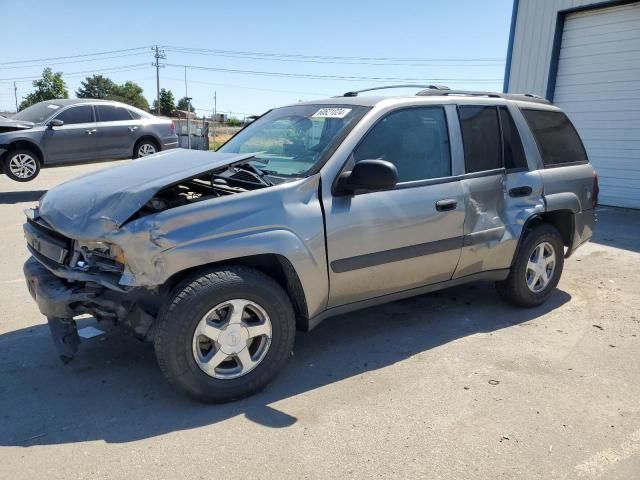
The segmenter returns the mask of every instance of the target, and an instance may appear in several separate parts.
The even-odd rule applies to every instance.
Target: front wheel
[[[515,259],[509,275],[505,281],[496,282],[496,287],[500,296],[512,304],[523,307],[533,307],[544,303],[558,284],[563,269],[564,259],[564,248],[562,239],[557,229],[550,224],[542,224],[527,233]]]
[[[274,280],[259,271],[244,267],[228,267],[192,278],[179,286],[165,314],[161,316],[154,343],[159,366],[170,383],[198,400],[215,403],[229,401],[249,395],[265,386],[280,370],[289,356],[294,342],[295,330],[294,312],[288,296]]]
[[[37,155],[29,150],[23,149],[16,149],[6,154],[4,162],[4,173],[12,180],[20,182],[27,182],[36,178],[40,171],[40,161]]]

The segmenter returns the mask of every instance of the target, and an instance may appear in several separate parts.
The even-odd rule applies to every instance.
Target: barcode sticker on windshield
[[[313,118],[343,118],[353,109],[347,108],[322,108],[312,115]]]

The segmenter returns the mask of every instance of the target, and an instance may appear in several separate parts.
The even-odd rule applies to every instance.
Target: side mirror
[[[58,119],[54,119],[47,123],[47,127],[51,129],[54,127],[60,127],[64,125],[64,121]]]
[[[356,163],[352,171],[342,173],[340,176],[336,185],[336,190],[339,195],[347,195],[352,194],[359,190],[364,191],[379,191],[390,190],[394,188],[398,182],[398,174],[395,165],[385,160],[363,160]]]

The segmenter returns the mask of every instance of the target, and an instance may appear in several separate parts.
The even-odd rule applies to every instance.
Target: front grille
[[[63,265],[68,261],[69,255],[72,250],[72,240],[53,230],[40,219],[27,218],[27,223],[23,226],[26,239],[31,251],[59,265]]]

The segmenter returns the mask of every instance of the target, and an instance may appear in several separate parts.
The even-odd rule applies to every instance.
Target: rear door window
[[[119,106],[107,105],[96,105],[97,116],[98,118],[98,122],[104,122],[121,121],[132,120],[131,116],[128,110],[124,108]]]
[[[520,136],[509,111],[504,107],[499,107],[499,113],[503,139],[503,161],[505,169],[527,169],[527,164]]]
[[[463,105],[458,108],[462,131],[465,161],[465,173],[472,173],[502,168],[502,143],[500,137],[500,130],[497,107],[488,106],[473,106]]]
[[[564,113],[557,111],[552,111],[528,109],[521,110],[534,136],[542,157],[545,166],[550,166],[587,161],[587,156],[582,143],[574,127]]]
[[[71,107],[63,111],[58,115],[55,118],[64,122],[64,125],[80,124],[85,123],[91,123],[94,121],[93,116],[93,109],[91,105],[80,105]]]

